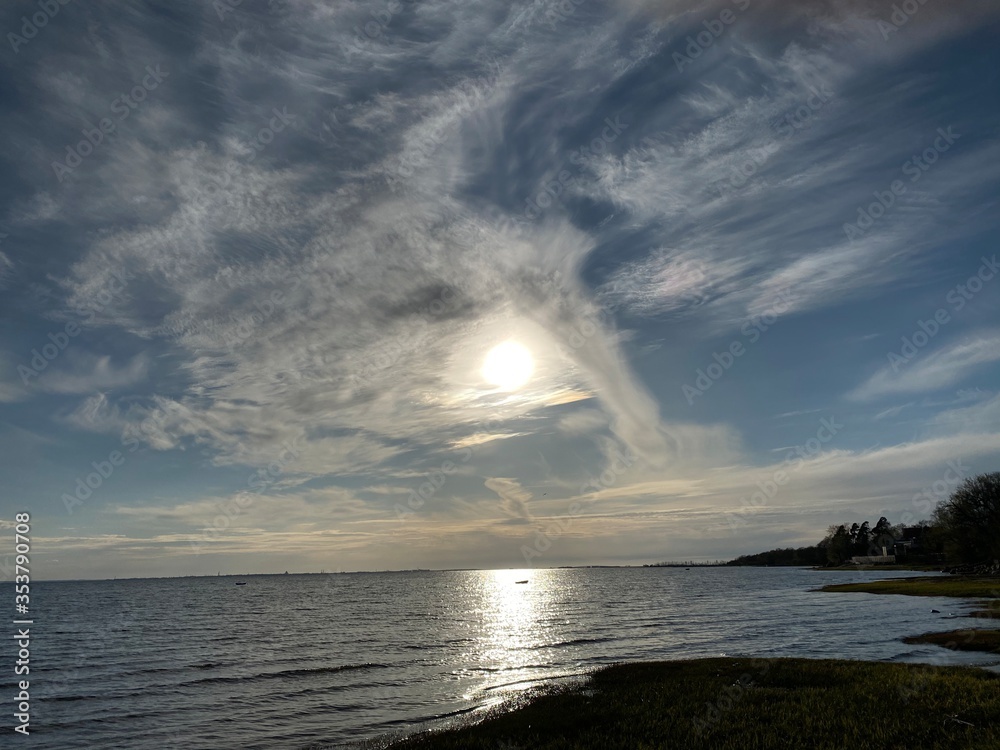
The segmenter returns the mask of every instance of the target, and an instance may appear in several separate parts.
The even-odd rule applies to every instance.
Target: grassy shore
[[[475,725],[411,738],[393,746],[394,750],[625,750],[663,748],[730,750],[808,747],[822,750],[965,749],[1000,748],[1000,676],[979,669],[835,660],[714,658],[686,661],[623,664],[600,669],[584,687],[549,691],[508,713],[500,712]]]
[[[936,577],[919,577],[876,580],[858,583],[832,584],[824,586],[818,590],[826,592],[892,594],[919,596],[935,596],[977,598],[1000,598],[1000,578],[990,577],[938,576]]]
[[[840,566],[830,567],[825,566],[821,567],[818,566],[811,569],[818,571],[831,572],[842,571],[846,572],[865,571],[904,571],[937,572],[941,571],[941,565],[905,564],[869,565],[845,564]]]
[[[906,637],[902,640],[909,644],[933,644],[954,650],[983,652],[990,653],[1000,653],[1000,630],[974,629],[964,629],[937,633],[929,633],[917,636]]]

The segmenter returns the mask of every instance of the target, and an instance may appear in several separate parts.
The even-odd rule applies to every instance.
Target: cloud
[[[944,434],[949,435],[965,433],[993,433],[1000,432],[1000,394],[989,395],[985,394],[977,394],[979,398],[966,398],[959,401],[979,400],[974,406],[947,409],[938,413],[931,419],[929,427],[932,434]]]
[[[37,387],[48,392],[62,394],[82,394],[102,390],[119,389],[136,384],[147,377],[149,365],[148,357],[142,354],[137,354],[126,364],[119,368],[115,367],[110,356],[106,355],[100,356],[84,352],[69,351],[58,364],[63,366],[59,369],[48,369],[37,379]]]
[[[569,413],[559,419],[558,427],[561,432],[568,435],[589,435],[601,430],[607,429],[608,425],[607,417],[599,411],[592,409],[579,409]]]
[[[502,500],[501,507],[504,512],[513,519],[521,521],[530,521],[532,517],[527,503],[532,499],[533,494],[522,488],[517,479],[499,477],[491,478],[485,480],[485,486],[497,494]]]
[[[111,511],[146,527],[159,527],[165,521],[187,530],[189,540],[206,543],[225,542],[225,537],[265,529],[278,533],[285,531],[307,532],[333,525],[342,525],[374,517],[372,509],[349,490],[339,487],[329,487],[320,489],[291,492],[260,492],[253,488],[247,488],[243,492],[223,497],[208,497],[172,504],[118,505]],[[225,521],[224,526],[219,519],[220,515]],[[208,532],[207,537],[200,532]]]
[[[355,39],[372,11],[361,4],[297,0],[284,13],[266,15],[245,2],[220,24],[212,5],[179,7],[175,18],[70,4],[37,41],[38,63],[3,79],[25,107],[3,114],[12,179],[6,217],[20,240],[0,253],[0,286],[18,286],[0,302],[28,320],[25,335],[42,341],[52,321],[85,318],[84,333],[37,381],[40,392],[78,397],[55,414],[55,424],[108,435],[131,434],[150,450],[143,459],[182,467],[185,496],[167,487],[100,517],[123,534],[66,536],[66,549],[164,555],[187,567],[183,544],[233,496],[218,490],[219,477],[265,470],[275,481],[210,554],[270,556],[293,542],[318,569],[332,553],[363,566],[517,562],[528,520],[563,516],[585,481],[621,466],[614,450],[636,457],[625,470],[585,494],[587,510],[550,559],[587,558],[597,538],[610,560],[693,547],[772,465],[768,446],[789,443],[788,424],[770,421],[746,451],[741,432],[762,429],[755,412],[805,414],[811,404],[756,401],[756,379],[828,324],[831,347],[850,324],[847,303],[874,303],[908,284],[941,278],[939,254],[996,232],[988,207],[1000,178],[1000,144],[971,130],[861,238],[848,239],[842,229],[953,114],[956,130],[983,121],[975,80],[914,62],[950,36],[987,27],[996,10],[969,3],[927,3],[887,44],[876,22],[892,13],[892,2],[756,2],[689,67],[678,70],[674,55],[730,2],[584,4],[553,28],[550,3],[420,3],[394,16],[377,39]],[[854,501],[898,498],[907,472],[873,465],[865,453],[844,449],[802,466],[794,489],[776,501],[795,530]],[[679,382],[717,335],[766,310],[787,290],[786,325],[693,411],[678,403]],[[898,373],[877,372],[854,398],[926,391],[955,384],[989,363],[993,332],[979,343],[923,352]],[[52,163],[155,63],[171,73],[63,182],[52,173]],[[912,408],[947,410],[929,429],[941,442],[877,456],[912,473],[942,451],[964,449],[973,424],[993,446],[992,421],[937,403]],[[535,375],[520,391],[491,390],[479,374],[486,352],[512,338],[532,351]],[[392,505],[455,455],[469,457],[420,513],[398,527]],[[0,399],[39,424],[51,424],[51,399],[29,399],[10,367],[13,354],[0,371]],[[745,408],[729,409],[724,386],[755,394]],[[841,374],[834,368],[814,380],[818,392]],[[898,412],[883,409],[874,420],[885,427]],[[44,264],[23,249],[45,247]]]
[[[955,385],[985,365],[1000,360],[1000,331],[985,331],[925,354],[918,351],[910,361],[893,351],[896,356],[894,363],[883,367],[862,384],[848,394],[850,398],[861,401],[870,400],[888,395],[927,392]]]
[[[498,440],[504,440],[519,437],[530,433],[518,432],[513,432],[509,433],[475,433],[451,442],[451,446],[456,449],[472,447],[484,444]]]

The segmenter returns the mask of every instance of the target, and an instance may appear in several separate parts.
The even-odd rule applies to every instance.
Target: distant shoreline
[[[162,576],[119,576],[110,578],[52,579],[42,578],[36,579],[43,583],[99,582],[187,579],[240,578],[263,577],[355,575],[460,572],[481,572],[497,570],[524,570],[529,572],[533,569],[510,567],[506,568],[467,568],[322,571],[274,572],[172,575]],[[616,569],[666,568],[804,568],[819,571],[906,571],[935,572],[940,570],[940,566],[926,565],[844,565],[833,567],[814,566],[807,564],[772,565],[752,564],[738,564],[733,561],[717,562],[700,562],[570,565],[541,568],[537,570]]]

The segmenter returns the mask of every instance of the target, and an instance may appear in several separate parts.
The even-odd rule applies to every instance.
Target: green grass
[[[650,750],[657,747],[684,750],[733,750],[810,747],[821,750],[1000,749],[1000,676],[979,669],[839,660],[715,658],[701,660],[614,665],[595,672],[587,686],[546,692],[511,712],[496,712],[477,725],[411,738],[393,746],[394,750]]]
[[[955,650],[994,653],[1000,653],[1000,630],[972,629],[964,629],[937,633],[930,633],[902,638],[904,642],[910,644],[932,644]]]
[[[919,577],[878,580],[858,583],[824,585],[819,591],[830,592],[888,594],[982,598],[1000,598],[1000,578],[989,577],[939,576],[937,577]]]

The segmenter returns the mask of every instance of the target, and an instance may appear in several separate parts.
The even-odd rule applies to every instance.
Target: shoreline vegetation
[[[1000,653],[1000,630],[970,629],[933,633],[928,633],[916,636],[910,636],[903,638],[903,642],[909,644],[929,644],[936,645],[953,650],[992,653]]]
[[[722,658],[617,664],[597,670],[585,685],[544,690],[515,710],[492,709],[484,720],[468,726],[420,734],[390,745],[393,750],[619,750],[661,747],[724,750],[812,747],[826,749],[885,750],[911,748],[1000,748],[1000,675],[969,667],[937,667],[919,664],[788,658],[760,659]]]
[[[1000,599],[1000,577],[959,576],[929,576],[927,577],[893,578],[851,583],[827,584],[816,590],[823,592],[842,593],[862,593],[919,596],[935,596],[969,598]]]
[[[975,667],[946,667],[921,664],[822,659],[721,657],[678,661],[621,663],[596,670],[583,685],[544,687],[510,703],[489,709],[481,721],[452,728],[425,732],[390,744],[391,750],[559,750],[620,749],[664,747],[727,750],[803,747],[872,750],[1000,748],[1000,675]],[[822,586],[820,592],[956,597],[980,600],[981,611],[1000,617],[1000,577],[939,576],[888,579]],[[1000,653],[1000,631],[973,628],[905,637],[904,643],[935,645],[954,650]]]

